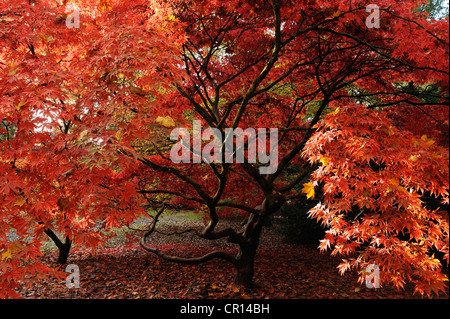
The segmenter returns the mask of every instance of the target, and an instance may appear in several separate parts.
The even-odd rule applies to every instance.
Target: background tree
[[[3,125],[1,135],[8,137],[0,142],[0,187],[1,191],[0,250],[2,258],[0,273],[1,296],[16,296],[14,289],[20,280],[29,281],[30,277],[45,276],[51,270],[39,262],[38,258],[41,254],[42,234],[47,233],[60,247],[60,262],[64,262],[72,242],[93,247],[101,243],[97,221],[103,221],[102,227],[110,227],[109,219],[119,214],[115,222],[131,223],[136,213],[142,212],[137,204],[130,214],[124,212],[132,199],[122,195],[125,184],[117,186],[111,191],[107,186],[117,173],[111,163],[106,163],[98,156],[101,146],[100,141],[92,139],[89,133],[91,129],[79,124],[88,116],[102,116],[83,106],[84,101],[78,101],[79,92],[83,89],[83,72],[73,67],[77,62],[77,52],[83,56],[85,49],[92,50],[91,43],[85,48],[85,40],[100,39],[106,33],[104,41],[111,36],[109,28],[115,24],[104,22],[105,29],[96,28],[96,23],[102,23],[102,13],[107,9],[104,4],[97,5],[97,1],[83,1],[83,13],[84,33],[66,27],[65,20],[72,7],[68,7],[63,3],[43,1],[29,3],[25,1],[15,3],[1,1],[0,12],[2,50],[0,54],[1,78],[0,96],[2,100],[0,114]],[[12,232],[18,239],[13,242],[7,239]],[[63,236],[64,240],[58,239],[58,234]],[[121,195],[119,203],[116,195]],[[153,38],[150,31],[147,37]],[[116,120],[111,117],[110,124]]]
[[[419,6],[418,11],[425,12],[429,14],[430,18],[437,19],[441,19],[449,16],[449,2],[445,0],[429,0],[428,2],[423,4]]]

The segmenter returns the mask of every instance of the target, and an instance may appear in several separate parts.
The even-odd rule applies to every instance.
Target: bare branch
[[[249,206],[244,205],[229,201],[221,201],[223,202],[218,202],[216,206],[219,207],[231,207],[240,209],[246,211],[250,213],[256,214],[258,211],[255,209]]]
[[[231,255],[225,252],[221,251],[215,251],[207,254],[200,257],[190,257],[192,258],[169,255],[160,251],[159,249],[151,247],[147,245],[142,241],[141,242],[142,248],[149,252],[153,253],[165,260],[182,264],[198,264],[203,263],[216,258],[223,259],[235,265],[238,263],[237,259]]]
[[[176,168],[162,165],[155,163],[149,159],[147,158],[138,158],[139,161],[153,169],[155,169],[159,171],[171,173],[172,174],[191,185],[200,196],[206,203],[210,202],[212,199],[202,188],[200,184],[199,184],[193,179],[191,177],[184,174]]]

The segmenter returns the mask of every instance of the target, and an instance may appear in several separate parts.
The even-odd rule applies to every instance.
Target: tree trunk
[[[284,201],[273,198],[270,201],[266,198],[261,205],[260,205],[255,208],[259,210],[259,214],[250,214],[244,228],[243,235],[245,242],[240,244],[240,249],[239,253],[236,257],[237,261],[235,265],[236,273],[234,283],[249,288],[253,287],[254,267],[254,263],[257,250],[259,245],[261,232],[267,218],[279,209]]]
[[[65,238],[65,242],[63,243],[54,232],[50,229],[46,229],[44,232],[49,236],[58,248],[59,250],[59,255],[57,261],[58,264],[66,264],[69,254],[71,246],[71,241],[68,237],[67,235]]]
[[[67,237],[66,236],[65,241],[59,248],[59,255],[57,261],[58,264],[66,264],[70,251],[71,246],[71,242],[69,238]]]
[[[239,253],[236,258],[237,262],[235,266],[236,272],[234,283],[249,288],[253,287],[254,267],[254,262],[260,239],[260,237],[265,218],[265,214],[251,214],[248,219],[244,229],[243,235],[246,240],[245,244],[241,244]]]
[[[237,257],[238,261],[236,265],[236,271],[234,281],[235,284],[244,286],[246,288],[250,288],[253,286],[254,266],[254,261],[256,253],[257,245],[251,245],[250,247],[242,248],[241,249]]]

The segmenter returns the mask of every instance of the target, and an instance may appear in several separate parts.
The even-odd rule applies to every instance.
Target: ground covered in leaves
[[[255,287],[249,290],[233,285],[233,268],[225,261],[215,260],[199,265],[181,265],[165,261],[145,251],[136,244],[115,244],[98,250],[94,256],[88,249],[73,249],[68,262],[77,265],[80,270],[80,288],[67,288],[64,280],[40,281],[28,286],[24,284],[19,291],[24,298],[98,298],[102,299],[161,298],[197,298],[292,299],[306,298],[323,299],[347,298],[382,299],[401,299],[422,298],[417,294],[413,294],[413,287],[407,284],[404,291],[399,291],[391,287],[382,287],[378,289],[370,289],[357,282],[357,273],[347,273],[341,277],[337,270],[340,259],[320,252],[316,247],[287,244],[271,229],[266,228],[255,264]],[[219,243],[201,248],[192,233],[188,232],[176,237],[177,241],[168,241],[164,235],[156,236],[154,245],[178,255],[199,255],[218,248],[231,249],[226,242]],[[43,258],[50,264],[56,259],[56,249],[45,251]],[[171,224],[162,228],[167,232],[181,231],[184,227]]]

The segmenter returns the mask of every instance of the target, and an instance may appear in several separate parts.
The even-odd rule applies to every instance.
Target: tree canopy
[[[311,198],[321,193],[321,201],[309,214],[328,228],[319,248],[344,256],[339,271],[359,270],[363,282],[366,265],[377,264],[383,274],[382,282],[402,287],[407,280],[414,283],[418,293],[431,295],[443,290],[447,277],[441,272],[442,262],[448,263],[448,100],[449,52],[448,19],[434,20],[415,10],[425,1],[379,1],[377,9],[367,10],[367,1],[273,0],[118,1],[108,0],[62,1],[0,1],[0,120],[0,197],[1,201],[0,240],[0,296],[13,296],[18,281],[52,273],[38,258],[44,234],[62,234],[65,241],[96,248],[102,243],[101,229],[130,224],[143,213],[154,212],[153,223],[141,240],[142,249],[178,263],[198,263],[218,258],[228,261],[236,272],[235,283],[250,287],[253,281],[255,259],[263,224],[283,206],[298,198]],[[194,150],[213,141],[214,134],[192,140],[188,146],[198,162],[173,161],[169,153],[177,141],[169,139],[173,128],[183,128],[192,135],[195,131],[194,122],[225,137],[225,129],[277,129],[275,171],[262,173],[263,161],[252,160],[250,137],[244,140],[244,161],[226,161],[222,151],[216,161],[204,161]],[[206,241],[225,239],[237,247],[237,251],[212,251],[198,257],[172,255],[147,243],[162,213],[183,207],[205,215],[205,228],[197,235]],[[221,217],[235,215],[247,218],[241,229],[221,226]],[[379,21],[379,28],[367,23],[369,14]],[[19,238],[11,242],[7,237],[12,231]],[[230,143],[236,147],[238,138]]]

